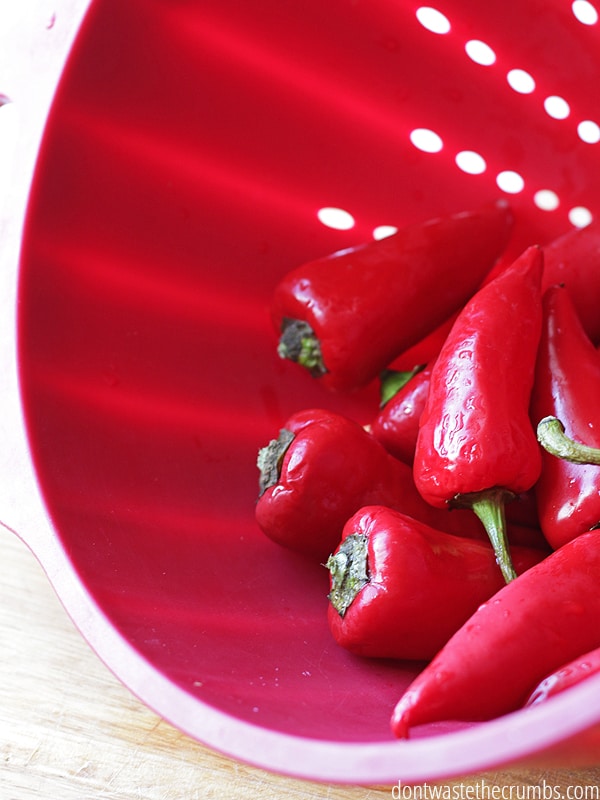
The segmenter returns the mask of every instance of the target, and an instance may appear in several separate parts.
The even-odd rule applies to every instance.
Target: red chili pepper
[[[272,313],[275,326],[281,336],[278,351],[280,355],[304,366],[329,389],[347,391],[362,387],[371,381],[401,353],[419,341],[447,319],[472,295],[505,247],[512,228],[512,215],[506,201],[498,201],[479,210],[436,219],[407,227],[387,238],[337,252],[294,269],[283,278],[274,291]]]
[[[427,404],[422,414],[413,467],[417,488],[426,500],[437,507],[460,506],[471,508],[481,520],[491,540],[506,582],[515,577],[506,540],[504,506],[505,500],[531,489],[540,474],[541,454],[529,416],[529,405],[536,354],[542,325],[541,281],[543,260],[540,248],[531,247],[492,282],[478,291],[460,313],[432,369]]]
[[[260,494],[255,511],[257,523],[264,533],[279,544],[323,562],[339,544],[344,524],[362,506],[376,504],[390,506],[444,531],[479,537],[483,532],[479,523],[468,511],[460,510],[451,513],[433,507],[423,500],[415,487],[411,468],[389,454],[381,444],[357,422],[342,415],[322,409],[307,409],[290,416],[278,437],[261,450],[258,457]]]
[[[534,486],[529,490],[518,495],[506,506],[506,519],[512,523],[526,527],[538,529],[542,537],[539,521]]]
[[[392,715],[391,727],[397,737],[407,737],[411,727],[443,720],[480,721],[492,719],[522,707],[532,690],[546,675],[566,662],[600,646],[600,593],[597,588],[600,571],[600,533],[592,532],[583,535],[565,545],[503,587],[489,600],[482,604],[415,679],[400,699]]]
[[[393,455],[409,465],[413,464],[420,419],[426,404],[429,388],[432,363],[420,369],[416,368],[403,385],[383,405],[379,413],[368,427],[373,436]],[[539,526],[534,489],[517,495],[506,507],[505,513],[507,521],[511,523],[511,542],[543,547],[545,541]]]
[[[600,646],[576,658],[545,677],[536,687],[526,701],[525,706],[529,706],[544,702],[571,687],[581,683],[593,675],[600,672]]]
[[[598,265],[600,258],[600,220],[596,220],[583,228],[573,229],[543,247],[545,268],[544,266],[543,290],[559,284],[564,285],[570,294],[585,331],[597,345],[600,340],[600,317],[597,299],[600,293],[600,272]]]
[[[388,401],[384,403],[379,413],[367,427],[372,434],[386,449],[392,455],[410,465],[413,464],[420,419],[426,404],[429,388],[432,363],[414,373]],[[511,523],[510,542],[543,547],[545,540],[539,526],[534,488],[518,495],[506,506],[505,513],[507,522]]]
[[[397,511],[381,506],[368,506],[359,510],[345,525],[341,543],[327,562],[331,577],[330,605],[328,611],[329,626],[337,643],[355,654],[368,657],[420,660],[430,660],[478,607],[502,587],[503,583],[490,542],[461,537],[438,531]],[[515,547],[513,553],[515,567],[520,573],[539,562],[544,557],[541,551]]]
[[[391,454],[408,464],[412,465],[413,461],[421,414],[425,406],[427,398],[432,365],[428,364],[414,373],[389,399],[385,400],[379,412],[370,424],[369,428],[372,434]]]
[[[600,258],[600,220],[596,219],[584,228],[573,228],[543,246],[544,260],[544,275],[542,281],[542,291],[557,285],[564,285],[568,290],[586,332],[595,344],[600,343],[600,316],[598,312],[596,299],[600,292],[600,271],[598,265]],[[486,282],[495,278],[507,265],[505,253],[496,263],[486,278]]]
[[[585,332],[568,290],[554,286],[546,291],[543,298],[544,322],[537,362],[531,408],[533,423],[538,425],[538,437],[545,448],[542,452],[542,471],[535,490],[541,528],[551,547],[556,548],[582,533],[600,525],[600,472],[597,466],[584,463],[571,463],[573,458],[585,461],[590,459],[589,447],[600,448],[600,407],[598,400],[600,389],[600,355]]]
[[[390,368],[405,371],[411,371],[415,365],[426,364],[436,358],[460,310],[459,308],[454,314],[443,323],[413,346],[404,351],[401,355],[390,364]],[[490,273],[488,273],[484,279],[482,285],[488,280]],[[492,271],[496,269],[495,266]]]

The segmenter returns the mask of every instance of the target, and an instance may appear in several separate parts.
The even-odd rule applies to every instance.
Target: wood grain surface
[[[41,800],[47,798],[70,800],[218,800],[229,797],[238,800],[282,800],[324,798],[332,800],[391,800],[393,787],[358,787],[316,784],[283,777],[231,760],[188,738],[140,703],[102,664],[72,624],[33,554],[15,535],[0,526],[0,561],[3,573],[0,592],[0,800]],[[594,769],[491,772],[439,785],[457,799],[477,790],[492,792],[493,787],[505,787],[500,799],[537,796],[521,794],[531,787],[553,786],[560,794],[551,799],[567,798],[570,787],[600,787],[600,766]],[[425,800],[422,786],[412,788],[410,795]],[[586,795],[580,795],[580,800],[595,800],[589,788]],[[403,786],[402,798],[408,798],[408,790]]]

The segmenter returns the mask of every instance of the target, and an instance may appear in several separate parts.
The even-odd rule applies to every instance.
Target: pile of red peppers
[[[504,257],[513,229],[513,212],[504,200],[480,208],[412,225],[384,239],[334,253],[290,271],[274,289],[272,312],[280,356],[300,366],[329,392],[351,392],[379,380],[381,403],[368,421],[356,421],[324,407],[298,410],[258,454],[259,484],[256,517],[260,529],[274,541],[323,565],[329,571],[328,623],[336,643],[360,657],[408,660],[427,664],[389,712],[393,735],[407,738],[414,727],[438,721],[482,721],[540,703],[600,670],[600,403],[600,316],[597,312],[600,248],[600,222],[573,230],[546,245],[533,244],[512,261]],[[394,367],[425,343],[428,359],[406,372]]]

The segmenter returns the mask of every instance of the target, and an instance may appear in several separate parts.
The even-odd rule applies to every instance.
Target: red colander
[[[279,277],[296,265],[419,220],[468,209],[501,196],[511,201],[516,220],[510,253],[547,242],[600,214],[600,23],[592,2],[559,0],[437,0],[433,6],[386,0],[93,0],[76,39],[49,116],[31,191],[19,274],[17,330],[20,408],[9,434],[16,485],[4,515],[39,558],[63,603],[92,647],[133,693],[187,734],[231,756],[279,772],[321,781],[378,784],[439,779],[517,763],[565,765],[596,763],[600,755],[600,680],[594,679],[548,702],[486,723],[431,725],[409,741],[395,741],[389,730],[390,711],[420,665],[371,662],[350,657],[333,643],[326,623],[326,570],[298,559],[261,536],[253,519],[257,485],[256,454],[294,410],[323,404],[365,422],[377,403],[373,386],[353,396],[333,396],[277,356],[268,312],[271,292]]]

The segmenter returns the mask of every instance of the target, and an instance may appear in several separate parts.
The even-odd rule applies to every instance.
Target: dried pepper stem
[[[363,534],[353,534],[344,539],[335,553],[330,556],[326,564],[331,576],[331,590],[328,597],[332,605],[340,616],[344,616],[347,610],[361,590],[369,581],[368,566],[368,537]]]
[[[564,425],[559,419],[553,416],[548,416],[539,421],[537,428],[537,439],[544,449],[552,455],[572,463],[586,465],[600,465],[600,449],[588,446],[571,438],[566,434]]]

